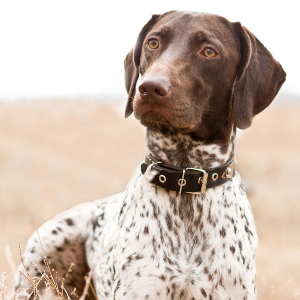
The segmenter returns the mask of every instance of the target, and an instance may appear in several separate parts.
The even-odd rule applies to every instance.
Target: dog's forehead
[[[171,31],[176,33],[180,33],[184,32],[186,37],[193,34],[201,33],[205,32],[207,35],[217,37],[221,40],[225,40],[228,39],[228,35],[233,35],[233,27],[231,22],[225,18],[221,16],[209,13],[177,11],[174,11],[163,14],[156,24],[155,24],[150,32],[153,32],[166,34]]]

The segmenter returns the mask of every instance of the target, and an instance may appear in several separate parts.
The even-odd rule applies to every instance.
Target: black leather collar
[[[141,171],[143,175],[149,167],[157,173],[154,177],[150,182],[154,185],[170,190],[176,191],[180,193],[186,193],[199,194],[204,193],[207,189],[215,187],[223,184],[235,176],[235,168],[236,162],[235,157],[229,162],[227,164],[217,168],[207,171],[201,169],[191,168],[180,169],[172,166],[155,161],[151,156],[147,154],[145,162],[141,164]]]

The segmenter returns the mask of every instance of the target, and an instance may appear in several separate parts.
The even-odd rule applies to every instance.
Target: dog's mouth
[[[158,104],[148,103],[140,103],[137,105],[134,104],[134,114],[137,120],[141,121],[141,124],[147,127],[162,127],[160,126],[176,129],[183,133],[186,133],[195,131],[198,125],[196,122],[187,122],[186,117],[184,114],[177,115],[172,113],[172,110],[168,109],[164,106]]]

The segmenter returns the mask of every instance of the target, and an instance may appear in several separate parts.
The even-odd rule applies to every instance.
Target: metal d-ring
[[[152,169],[153,166],[159,164],[163,163],[161,162],[154,162],[150,164],[147,168],[148,170],[148,168]]]
[[[148,166],[146,171],[148,171],[149,167],[150,169],[151,170],[154,165],[157,165],[163,163],[161,162],[154,162],[152,163]],[[159,180],[160,180],[160,179],[159,178]]]

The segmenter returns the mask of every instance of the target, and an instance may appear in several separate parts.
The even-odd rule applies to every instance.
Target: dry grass
[[[39,225],[58,212],[79,203],[108,195],[123,190],[137,163],[143,159],[144,153],[142,127],[132,118],[126,121],[114,107],[93,102],[71,102],[65,101],[0,104],[0,135],[1,139],[0,154],[0,273],[6,271],[6,284],[11,287],[12,272],[5,254],[5,245],[10,244],[12,251],[12,258],[15,263],[20,263],[18,240],[24,249],[26,241],[35,229],[35,224]],[[260,240],[257,256],[257,269],[258,299],[300,299],[300,188],[298,174],[300,167],[300,107],[280,107],[275,105],[256,117],[252,127],[241,134],[238,143],[238,169],[246,182]],[[120,176],[116,179],[114,174],[117,167]]]
[[[91,268],[88,275],[85,278],[86,283],[81,296],[76,293],[76,287],[69,295],[64,285],[75,264],[71,263],[71,264],[67,272],[61,279],[58,274],[45,254],[40,237],[38,232],[41,248],[44,255],[44,259],[45,270],[41,271],[33,260],[31,263],[36,267],[40,274],[38,277],[31,277],[27,271],[22,256],[22,251],[19,243],[20,256],[20,260],[23,265],[25,272],[20,272],[30,283],[30,285],[17,293],[10,290],[13,290],[5,286],[6,273],[2,272],[0,279],[0,300],[7,300],[12,298],[15,300],[41,299],[48,300],[63,300],[67,299],[70,300],[75,298],[81,300],[85,300],[89,293],[93,295],[93,299],[98,300],[97,296],[94,289],[91,281],[93,276],[94,268]],[[42,292],[40,292],[39,287],[43,288]],[[43,284],[39,283],[43,282]]]

